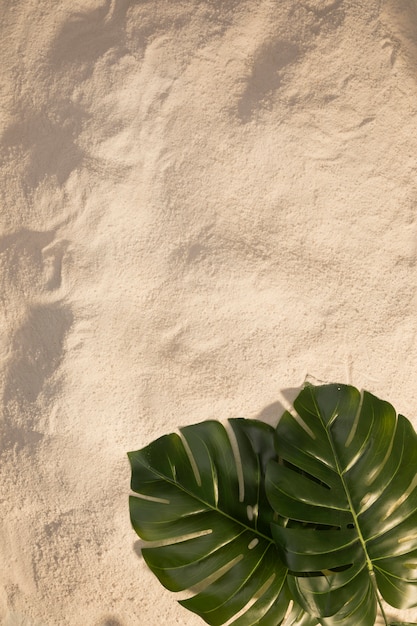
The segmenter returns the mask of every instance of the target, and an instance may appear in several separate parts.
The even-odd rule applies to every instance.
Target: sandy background
[[[177,604],[141,562],[128,514],[130,471],[126,454],[177,427],[209,418],[264,417],[272,423],[308,374],[329,382],[350,382],[387,400],[417,424],[417,203],[417,6],[414,0],[151,0],[1,1],[1,22],[1,323],[0,348],[3,415],[0,428],[0,623],[9,626],[196,626],[203,622]]]

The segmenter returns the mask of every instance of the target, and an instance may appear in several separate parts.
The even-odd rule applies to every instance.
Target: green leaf
[[[264,480],[267,463],[276,458],[274,446],[274,429],[266,424],[251,420],[229,420],[234,446],[225,428],[219,422],[209,421],[180,429],[181,436],[174,433],[160,438],[141,450],[129,453],[132,471],[131,489],[138,495],[130,497],[130,512],[132,525],[141,539],[164,544],[142,548],[144,559],[163,585],[171,591],[191,590],[195,596],[180,602],[186,608],[200,615],[208,624],[219,625],[234,618],[233,626],[278,626],[283,622],[290,600],[286,579],[287,571],[280,558],[271,534],[270,526],[274,513],[265,495]],[[307,616],[304,626],[315,626],[317,620]],[[295,609],[301,617],[304,613],[299,607]]]
[[[355,387],[342,385],[306,386],[294,402],[295,416],[286,411],[276,429],[276,448],[281,461],[272,460],[267,469],[266,489],[269,500],[279,518],[272,523],[272,531],[282,558],[291,572],[288,578],[289,586],[294,597],[305,610],[321,618],[320,623],[326,626],[340,623],[346,626],[373,625],[379,596],[378,590],[389,604],[398,608],[409,608],[417,604],[417,436],[409,421],[401,415],[397,416],[391,405],[366,392],[361,395]]]

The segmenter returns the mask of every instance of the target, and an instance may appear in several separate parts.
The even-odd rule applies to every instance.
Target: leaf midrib
[[[334,420],[330,420],[328,424],[325,424],[315,398],[312,393],[312,397],[316,412],[324,428],[335,461],[337,473],[339,474],[342,485],[346,495],[359,541],[362,547],[364,554],[371,584],[383,618],[386,624],[388,624],[377,586],[373,564],[367,550],[366,541],[363,536],[358,520],[349,489],[344,477],[342,469],[339,463],[339,459],[330,432],[330,427]]]
[[[322,416],[313,393],[312,396],[313,401],[316,411],[316,413],[320,420],[326,434],[333,456],[335,462],[336,470],[339,476],[348,501],[349,509],[353,519],[354,525],[358,535],[358,537],[364,551],[369,572],[373,572],[373,566],[366,547],[366,542],[361,531],[351,495],[347,484],[344,478],[343,472],[339,462],[339,459],[330,432],[330,427],[333,423],[335,418],[331,420],[326,424]]]

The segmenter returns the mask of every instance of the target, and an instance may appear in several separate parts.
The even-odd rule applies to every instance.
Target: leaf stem
[[[371,581],[377,601],[381,615],[384,621],[385,626],[389,626],[389,623],[383,607],[382,601],[377,584],[374,572],[372,567],[372,571],[371,569],[370,574]]]

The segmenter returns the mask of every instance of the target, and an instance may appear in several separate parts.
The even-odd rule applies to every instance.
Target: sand
[[[0,623],[6,626],[197,626],[202,620],[183,609],[146,568],[128,518],[130,470],[126,454],[183,425],[210,418],[263,417],[273,424],[309,374],[323,381],[352,383],[390,401],[417,426],[417,265],[417,9],[414,0],[179,0],[59,0],[3,0],[1,7],[1,239],[1,378],[3,415],[0,433]],[[417,610],[402,614],[417,621]]]

